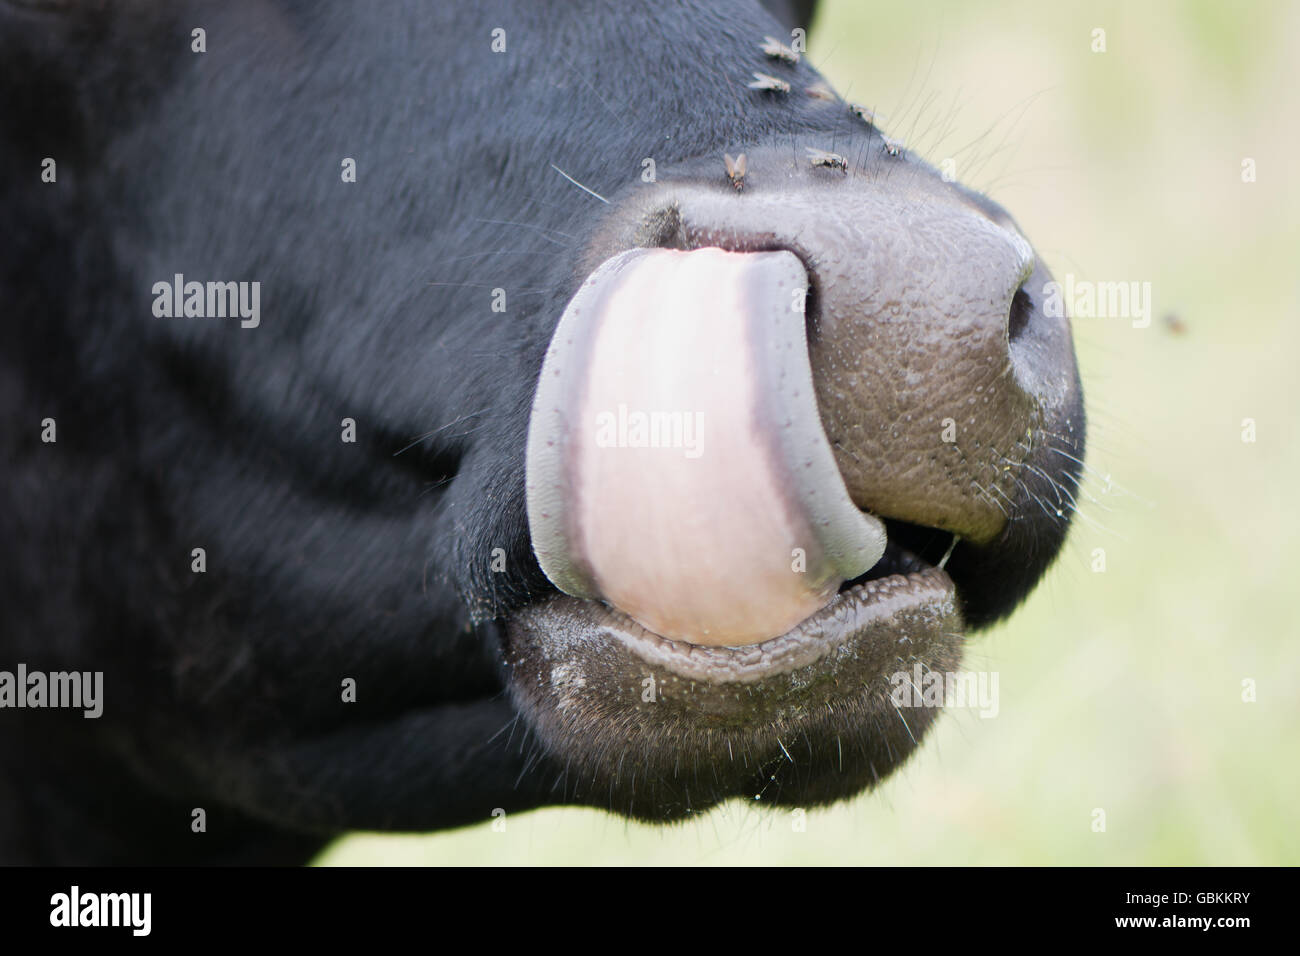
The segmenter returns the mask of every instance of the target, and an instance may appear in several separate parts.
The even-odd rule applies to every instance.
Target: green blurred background
[[[736,802],[682,826],[649,827],[591,810],[547,810],[510,817],[502,833],[486,824],[430,837],[358,835],[336,842],[318,861],[323,864],[530,863],[1239,864],[1300,863],[1300,738],[1296,547],[1300,367],[1300,2],[875,3],[825,2],[809,36],[808,56],[846,98],[876,107],[884,129],[933,162],[954,158],[957,178],[1005,203],[1059,279],[1151,282],[1152,326],[1137,330],[1128,319],[1075,319],[1075,336],[1090,410],[1090,469],[1080,514],[1061,560],[1013,621],[972,639],[965,666],[1000,672],[1001,711],[995,720],[964,710],[945,713],[917,756],[875,792],[829,810],[810,812],[800,832],[788,813]],[[1242,183],[1242,160],[1256,162],[1257,182]],[[1106,53],[1092,52],[1094,28],[1105,29]],[[1256,442],[1242,442],[1242,421],[1255,420]],[[1106,832],[1092,830],[1094,808],[1106,811]],[[1255,681],[1257,701],[1242,701],[1246,679]],[[1105,549],[1106,571],[1092,570],[1097,548]]]

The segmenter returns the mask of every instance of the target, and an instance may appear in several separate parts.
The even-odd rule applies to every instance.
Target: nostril
[[[1034,303],[1023,285],[1015,293],[1010,306],[1008,320],[1008,342],[1016,342],[1027,326],[1034,310]]]

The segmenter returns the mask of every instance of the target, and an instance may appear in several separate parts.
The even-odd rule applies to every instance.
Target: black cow
[[[957,667],[965,633],[1010,613],[1054,559],[1066,531],[1085,436],[1068,321],[1041,308],[1046,272],[1003,209],[937,173],[825,87],[791,30],[808,11],[741,0],[625,4],[606,1],[363,4],[290,0],[109,4],[0,0],[0,207],[3,211],[0,508],[0,861],[297,862],[349,829],[431,831],[549,804],[588,804],[653,821],[680,818],[734,796],[797,807],[845,799],[883,778],[915,749],[936,708],[899,709],[890,675]]]

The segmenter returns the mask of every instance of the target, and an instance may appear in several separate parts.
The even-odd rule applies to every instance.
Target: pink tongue
[[[884,525],[857,509],[848,498],[818,417],[806,348],[802,302],[807,279],[798,258],[787,252],[739,254],[710,248],[688,252],[640,249],[614,256],[592,275],[566,309],[548,351],[533,408],[527,462],[529,522],[535,550],[544,571],[561,590],[583,597],[602,598],[663,637],[709,645],[745,645],[781,635],[829,602],[843,581],[867,571],[884,552]]]

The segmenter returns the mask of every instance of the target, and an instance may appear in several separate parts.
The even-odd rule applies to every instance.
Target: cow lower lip
[[[892,625],[900,615],[920,620],[930,614],[936,627],[945,626],[950,634],[960,632],[960,625],[954,626],[956,613],[954,584],[944,571],[924,564],[921,570],[868,579],[843,588],[829,604],[784,634],[756,644],[733,647],[700,645],[667,639],[650,631],[619,610],[597,602],[563,596],[523,613],[530,621],[523,626],[552,651],[588,654],[600,643],[607,650],[671,672],[680,677],[708,684],[749,684],[817,665],[829,656],[844,650],[859,641],[871,641],[882,624]],[[532,626],[540,622],[545,633],[539,636]]]
[[[627,815],[659,820],[687,815],[737,795],[801,807],[833,802],[875,784],[916,748],[941,708],[898,704],[899,681],[912,682],[916,669],[949,672],[959,668],[965,632],[952,581],[943,570],[928,565],[921,570],[864,581],[838,594],[830,605],[779,638],[741,647],[711,647],[664,640],[600,603],[562,595],[516,613],[503,636],[514,705],[548,753],[565,768],[562,784],[574,799],[610,802]]]

